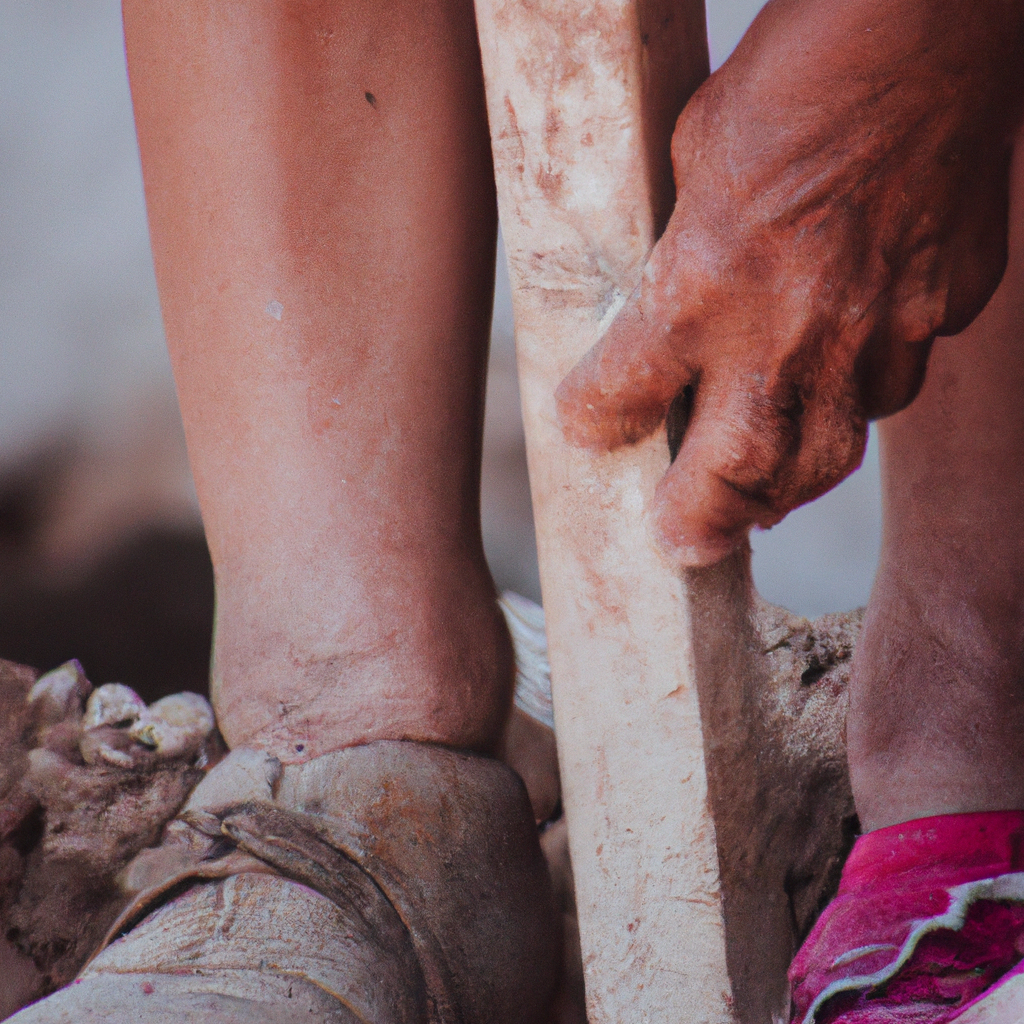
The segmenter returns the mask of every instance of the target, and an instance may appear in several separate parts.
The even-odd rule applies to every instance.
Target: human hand
[[[861,462],[869,419],[890,414],[910,402],[920,387],[932,338],[961,331],[987,302],[1005,268],[1009,155],[1022,77],[1021,6],[999,1],[965,5],[952,0],[772,0],[730,59],[695,95],[679,119],[671,147],[679,200],[665,233],[653,251],[640,283],[605,336],[558,389],[559,415],[569,441],[597,450],[611,450],[651,435],[673,407],[680,452],[656,490],[653,515],[657,539],[680,566],[712,563],[737,546],[752,525],[768,527],[839,482]]]

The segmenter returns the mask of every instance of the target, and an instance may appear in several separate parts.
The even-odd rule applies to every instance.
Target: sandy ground
[[[0,656],[48,667],[72,655],[81,657],[94,680],[122,679],[147,694],[203,685],[208,653],[212,586],[162,335],[150,260],[116,0],[0,0]],[[764,595],[805,615],[853,607],[866,601],[877,553],[880,528],[877,457],[872,447],[864,469],[833,493],[754,540],[756,581]],[[499,257],[483,469],[483,530],[497,585],[540,597],[515,370],[511,306],[503,258]],[[758,7],[756,0],[712,0],[708,21],[714,62],[721,63]]]

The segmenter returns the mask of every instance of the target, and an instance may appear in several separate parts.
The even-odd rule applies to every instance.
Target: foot
[[[337,1022],[538,1024],[547,1013],[556,980],[558,941],[551,890],[525,788],[513,772],[495,760],[420,743],[381,741],[289,766],[254,751],[234,750],[198,787],[161,847],[133,866],[136,875],[154,872],[154,883],[112,930],[118,937],[97,956],[74,984],[13,1018],[19,1024],[95,1021],[180,1021],[194,1015],[220,1024],[301,1019]],[[159,866],[173,871],[159,879]]]
[[[156,841],[210,765],[224,753],[208,703],[196,694],[175,694],[148,706],[129,687],[110,683],[94,690],[77,662],[70,662],[40,677],[31,669],[0,661],[0,978],[0,1019],[72,980],[128,900],[121,873],[138,852]]]
[[[872,832],[859,838],[844,868],[838,894],[819,919],[792,963],[793,1024],[942,1024],[972,1020],[1020,968],[1024,951],[1024,812],[986,812],[919,819]],[[975,1017],[993,1024],[1015,1024],[1020,1015]]]
[[[141,851],[127,867],[117,862],[119,908],[132,896],[105,941],[120,935],[70,987],[18,1019],[60,1021],[103,1006],[115,1021],[139,1013],[166,1013],[176,1020],[201,1011],[206,1020],[241,1007],[242,1019],[313,1013],[320,1019],[342,1021],[350,1008],[369,1021],[405,1007],[414,1019],[494,1020],[490,1004],[510,1007],[508,1020],[530,1024],[548,1010],[559,968],[556,898],[566,899],[567,861],[563,828],[551,830],[547,843],[560,885],[553,895],[536,835],[560,802],[541,611],[530,603],[508,594],[502,605],[517,642],[516,707],[501,744],[503,757],[526,777],[526,787],[500,762],[421,743],[386,741],[362,745],[288,766],[266,751],[237,748],[203,779],[158,845]],[[93,762],[121,767],[124,758],[182,757],[188,724],[144,705],[125,687],[108,686],[94,692],[84,713],[89,729],[79,743]],[[51,718],[66,719],[69,702],[80,710],[86,684],[68,668],[37,689],[36,701],[58,695]],[[569,942],[567,963],[576,986],[561,984],[557,1020],[569,1021],[582,1005],[578,946]],[[87,922],[94,941],[111,923],[82,913],[72,924]],[[135,824],[152,842],[167,816]],[[231,926],[215,922],[225,902],[237,906]],[[115,721],[150,746],[134,746],[112,728]],[[198,987],[181,974],[185,966],[208,979]],[[80,872],[82,885],[96,881],[96,872]],[[249,969],[250,961],[275,964],[272,969]],[[225,940],[232,969],[222,971]],[[159,991],[164,997],[158,1006],[146,997]],[[273,916],[272,941],[264,923]]]

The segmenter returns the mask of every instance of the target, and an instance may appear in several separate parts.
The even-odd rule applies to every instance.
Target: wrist
[[[820,126],[834,133],[867,125],[869,129],[909,127],[920,119],[969,121],[981,118],[990,126],[997,123],[1008,136],[1017,122],[1024,86],[1024,5],[1014,0],[803,0],[770,0],[715,78],[721,79],[722,93],[764,125],[803,133]]]
[[[672,146],[678,189],[701,187],[706,194],[697,208],[717,209],[724,226],[740,203],[745,206],[744,222],[759,220],[754,207],[763,201],[765,217],[775,219],[786,207],[796,218],[845,196],[849,205],[874,205],[881,194],[887,207],[901,196],[893,215],[911,225],[932,209],[946,208],[977,179],[992,177],[986,169],[1006,162],[1024,91],[1024,3],[986,0],[965,4],[957,0],[770,0],[728,61],[702,86],[680,119]],[[698,167],[710,133],[726,156],[711,179]]]

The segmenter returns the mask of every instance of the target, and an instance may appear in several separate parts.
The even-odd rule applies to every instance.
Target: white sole
[[[953,1024],[1022,1024],[1024,1020],[1024,974],[1018,974],[1006,981],[979,1002],[970,1007],[954,1020]]]

